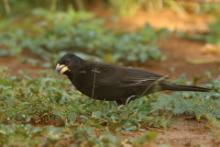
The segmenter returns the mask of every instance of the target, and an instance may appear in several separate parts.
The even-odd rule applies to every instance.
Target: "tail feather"
[[[212,89],[196,86],[181,85],[170,83],[161,83],[160,86],[161,86],[163,90],[167,90],[178,91],[190,91],[203,92],[207,92],[211,90]]]

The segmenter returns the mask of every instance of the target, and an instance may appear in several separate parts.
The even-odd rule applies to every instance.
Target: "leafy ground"
[[[167,128],[173,123],[177,125],[175,116],[182,115],[200,121],[204,121],[208,127],[212,128],[214,131],[209,134],[215,137],[210,137],[206,139],[212,139],[218,141],[218,130],[219,124],[217,120],[220,116],[218,109],[220,106],[219,96],[220,98],[219,89],[220,81],[210,82],[207,86],[215,90],[209,93],[178,93],[166,94],[158,93],[147,97],[143,97],[131,102],[124,106],[118,106],[113,102],[96,101],[88,98],[75,91],[69,82],[48,71],[44,73],[38,78],[32,78],[23,73],[15,77],[7,74],[7,70],[1,69],[1,85],[0,89],[1,93],[1,107],[0,111],[1,131],[1,144],[24,146],[37,145],[41,146],[46,145],[58,145],[64,143],[68,145],[73,144],[91,146],[95,145],[102,146],[117,146],[125,144],[138,146],[154,141],[158,144],[172,143],[174,138],[168,131],[163,135],[158,135],[158,129],[151,128]],[[190,132],[190,127],[182,119],[180,126],[186,128],[185,132]],[[193,137],[189,137],[187,142],[182,143],[194,143]],[[196,131],[190,135],[200,138],[200,135],[195,135]],[[122,137],[127,134],[134,134],[131,137]],[[165,137],[172,138],[170,143]],[[188,121],[189,125],[197,122]],[[132,133],[138,131],[139,136]],[[186,137],[180,135],[180,139]],[[200,129],[205,128],[201,126]]]
[[[146,25],[134,32],[112,31],[112,29],[107,29],[103,19],[99,19],[94,17],[93,13],[83,12],[77,12],[71,8],[66,12],[56,12],[56,13],[49,11],[40,9],[32,10],[30,16],[7,19],[0,24],[0,29],[1,33],[0,38],[2,51],[0,53],[2,55],[17,55],[22,52],[28,50],[30,51],[49,64],[51,60],[64,53],[70,51],[79,52],[82,54],[89,54],[103,59],[104,61],[113,63],[116,62],[135,62],[133,61],[144,62],[150,59],[157,60],[162,59],[162,54],[157,45],[158,36],[164,32],[163,30],[154,30],[150,25]],[[13,25],[9,27],[9,24],[15,24],[15,26]],[[47,67],[51,65],[43,65]],[[24,21],[19,21],[20,19]]]
[[[19,142],[21,146],[30,145],[30,143],[54,145],[84,144],[92,144],[95,142],[101,144],[106,144],[106,141],[114,145],[111,146],[120,145],[125,145],[130,144],[140,146],[139,142],[145,142],[146,146],[154,146],[160,144],[168,144],[172,146],[192,146],[200,144],[205,145],[217,145],[218,141],[218,123],[213,119],[204,120],[198,112],[197,117],[195,121],[195,114],[182,115],[173,113],[148,113],[153,108],[149,107],[152,103],[146,98],[144,98],[121,108],[117,108],[115,104],[104,103],[91,100],[82,96],[77,92],[78,98],[76,97],[76,93],[66,78],[54,75],[53,69],[49,70],[50,74],[39,73],[39,71],[44,71],[48,72],[48,69],[44,69],[26,63],[22,63],[19,59],[11,58],[0,58],[1,65],[8,66],[9,70],[3,74],[10,72],[6,79],[3,75],[0,81],[7,79],[10,81],[5,82],[9,87],[12,82],[20,86],[12,86],[18,88],[13,91],[30,91],[26,88],[35,89],[36,98],[30,99],[27,93],[22,95],[21,99],[16,100],[16,103],[10,103],[19,96],[17,96],[9,101],[7,106],[1,108],[8,114],[1,115],[1,121],[4,125],[2,126],[3,134],[5,137],[4,143],[11,144],[14,142]],[[195,48],[199,49],[204,44],[179,39],[175,37],[165,42],[161,41],[162,51],[166,54],[167,58],[164,62],[149,62],[145,65],[141,64],[142,68],[164,74],[168,74],[172,78],[179,77],[179,74],[186,73],[191,78],[197,76],[200,82],[216,77],[219,71],[219,63],[193,64],[187,61],[181,52],[183,50],[176,50],[177,47],[189,46],[188,51],[184,50],[186,56],[188,52],[192,52]],[[165,96],[158,94],[162,99],[156,98],[156,95],[152,96],[152,99],[163,100],[158,102],[168,102],[177,106],[181,105],[173,102],[178,96],[172,95]],[[122,120],[118,124],[114,124],[112,119],[118,118],[122,119],[121,115],[125,117],[129,115],[133,116],[134,120],[127,119],[127,121],[132,123],[126,126]],[[23,74],[19,74],[18,70],[25,70],[38,79],[27,78],[23,79]],[[89,136],[89,142],[84,142],[79,140],[73,141],[83,134],[84,137]],[[189,112],[190,108],[199,106],[190,106],[178,112],[184,111]],[[27,84],[25,90],[19,89],[21,84],[19,83]],[[190,98],[186,98],[186,101],[182,101],[183,104],[191,103]],[[134,114],[127,114],[124,112],[131,112],[129,109],[138,111]],[[29,139],[24,139],[27,133],[33,132]],[[113,112],[109,111],[106,113],[106,106],[112,107]],[[205,105],[201,104],[201,109],[205,109],[207,105],[206,101]],[[121,130],[122,125],[126,128],[132,130]],[[10,75],[16,75],[21,78],[10,77]],[[210,110],[218,110],[218,106],[216,106]],[[7,127],[13,128],[9,134],[8,130]],[[165,106],[159,105],[157,106],[168,108],[167,103]],[[181,95],[177,100],[178,101],[184,98]],[[103,123],[103,114],[107,114]],[[54,125],[60,127],[50,127],[46,125]],[[40,89],[47,89],[44,94]],[[212,71],[212,76],[206,70]],[[31,142],[34,137],[37,142]],[[31,109],[30,104],[36,106]],[[175,70],[166,67],[175,67]],[[198,99],[197,96],[193,96],[193,99]],[[24,136],[17,136],[17,134],[23,134]],[[12,143],[7,139],[12,138]],[[3,97],[8,96],[4,92]],[[11,110],[7,108],[17,108],[13,110]],[[50,88],[40,87],[43,85]],[[206,110],[203,115],[210,111]],[[61,95],[65,95],[60,100]],[[10,120],[5,119],[10,116]],[[176,63],[172,62],[175,58]],[[34,110],[40,110],[35,113]],[[133,66],[141,66],[137,64]],[[204,98],[202,96],[199,101]],[[66,115],[70,112],[70,116]],[[118,129],[122,131],[114,131]],[[99,137],[94,136],[95,133]],[[12,78],[13,82],[8,77]],[[75,115],[71,116],[72,112]],[[61,91],[60,85],[63,90]],[[138,143],[135,142],[136,138]],[[179,55],[177,57],[173,55]],[[36,93],[42,93],[40,95]],[[142,105],[146,101],[146,104]],[[73,117],[72,119],[67,117]],[[107,140],[102,138],[108,138]],[[43,138],[44,142],[41,141]],[[85,110],[81,112],[84,108]]]
[[[133,62],[132,65],[140,67],[175,78],[184,73],[195,82],[208,83],[204,86],[211,87],[215,90],[207,94],[197,93],[158,93],[147,97],[143,97],[124,106],[118,106],[113,102],[103,102],[92,100],[82,95],[73,88],[66,78],[57,75],[53,72],[53,68],[44,68],[41,66],[37,66],[30,61],[23,60],[24,56],[28,56],[38,60],[38,56],[29,52],[22,52],[22,56],[10,57],[0,57],[0,65],[8,67],[8,71],[1,67],[0,78],[0,124],[0,140],[1,144],[6,144],[10,146],[67,146],[71,144],[86,146],[123,146],[127,147],[134,146],[185,146],[218,146],[220,132],[218,119],[220,115],[219,110],[220,106],[219,93],[220,82],[218,78],[219,68],[219,64],[218,60],[211,61],[208,59],[220,57],[218,55],[203,51],[204,43],[191,41],[182,39],[174,36],[174,37],[160,41],[159,47],[167,59],[162,62],[150,61],[143,64]],[[186,81],[184,77],[176,81],[181,83]],[[31,74],[26,74],[21,71],[26,71]]]

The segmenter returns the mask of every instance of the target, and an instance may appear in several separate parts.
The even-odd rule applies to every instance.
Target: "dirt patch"
[[[208,147],[218,147],[220,144],[216,141],[214,136],[213,135],[213,134],[207,126],[207,122],[205,121],[199,121],[201,122],[192,119],[188,119],[183,117],[179,118],[181,117],[175,119],[175,123],[170,127],[167,129],[151,129],[152,131],[156,131],[158,134],[155,140],[153,141],[149,141],[141,146],[148,147],[156,147],[161,145],[165,145],[171,147],[203,147],[201,146]],[[144,131],[140,132],[136,132],[124,133],[122,137],[125,138],[125,142],[128,136],[130,138],[136,137],[141,135],[146,131],[142,132]]]
[[[120,21],[122,25],[126,25],[131,24],[131,29],[136,29],[134,28],[140,27],[147,23],[148,23],[155,27],[156,28],[166,28],[173,31],[178,30],[184,31],[187,32],[206,32],[208,31],[207,24],[210,19],[207,16],[191,15],[187,13],[183,13],[179,14],[169,10],[165,10],[161,12],[153,11],[149,11],[148,13],[144,12],[141,12],[141,11],[137,13],[134,19],[131,19],[125,18],[121,20]],[[160,17],[160,19],[157,18]]]
[[[194,77],[200,78],[201,77],[207,78],[207,72],[210,72],[215,77],[219,76],[220,70],[220,60],[211,60],[214,59],[220,59],[220,55],[218,54],[204,54],[203,51],[203,47],[206,45],[202,43],[185,40],[176,37],[172,37],[168,39],[160,42],[160,47],[163,53],[166,54],[166,60],[165,60],[161,62],[149,61],[144,64],[135,64],[135,66],[139,66],[146,69],[146,70],[151,71],[174,78],[178,77],[182,74],[184,73],[188,76],[187,77],[192,79]],[[201,64],[196,63],[191,63],[191,60],[201,60],[206,61]]]
[[[156,28],[160,29],[161,28],[165,28],[172,31],[176,31],[177,30],[187,32],[198,32],[203,33],[208,31],[208,23],[212,22],[213,18],[207,15],[199,15],[195,13],[191,13],[183,12],[182,13],[170,10],[171,9],[166,9],[155,11],[138,11],[133,15],[135,16],[123,17],[115,17],[114,21],[112,23],[112,15],[111,11],[106,10],[101,7],[100,8],[94,7],[96,8],[90,9],[94,12],[100,17],[105,19],[106,20],[111,20],[106,24],[111,28],[112,28],[120,30],[128,30],[132,31],[144,26],[145,24],[149,24]]]
[[[162,130],[161,133],[160,132],[156,141],[157,144],[166,144],[171,146],[169,147],[200,147],[198,146],[213,147],[218,146],[220,145],[215,142],[213,135],[209,130],[204,122],[200,122],[193,120],[188,120],[184,119],[180,118],[182,119],[177,119],[174,125],[170,126],[172,127],[166,130]]]
[[[34,77],[38,76],[40,71],[44,70],[44,68],[38,66],[34,66],[30,64],[21,62],[21,61],[17,59],[19,58],[13,57],[0,57],[0,66],[3,66],[8,68],[10,74],[15,75],[19,74],[22,70],[23,73],[23,71],[33,76]]]

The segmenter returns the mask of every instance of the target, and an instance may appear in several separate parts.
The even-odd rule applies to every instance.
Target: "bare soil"
[[[97,12],[96,13],[98,17],[104,18],[109,21],[107,25],[108,26],[115,29],[122,30],[132,31],[136,30],[141,27],[142,27],[146,24],[149,24],[158,29],[163,28],[169,29],[169,30],[173,31],[177,31],[177,30],[181,31],[194,33],[198,32],[200,33],[204,33],[208,31],[208,26],[207,24],[215,20],[211,17],[207,15],[200,15],[192,14],[185,12],[178,12],[170,10],[171,9],[165,10],[157,10],[159,11],[152,10],[147,12],[145,11],[138,11],[134,16],[116,17],[115,16],[115,21],[112,21],[112,16],[113,12],[107,10],[103,10],[103,8],[97,8],[97,7],[90,10]]]
[[[205,122],[199,122],[194,120],[190,120],[182,118],[180,118],[176,120],[175,124],[171,126],[172,127],[166,130],[162,130],[159,135],[156,141],[156,144],[167,144],[171,146],[169,147],[198,147],[202,146],[207,147],[215,147],[219,146],[218,142],[216,142],[213,135],[207,127]]]
[[[172,78],[175,78],[179,76],[184,73],[186,74],[188,78],[199,77],[207,78],[206,72],[211,72],[213,76],[213,78],[219,76],[220,70],[220,54],[204,53],[204,48],[205,44],[204,43],[189,41],[190,40],[185,40],[175,37],[171,37],[170,39],[161,41],[160,43],[160,47],[162,51],[166,56],[166,60],[165,60],[161,62],[150,61],[145,64],[138,66],[146,68],[148,70],[163,74],[163,75],[167,75]]]
[[[167,145],[170,147],[219,147],[220,143],[216,141],[214,135],[210,131],[210,130],[206,121],[196,121],[192,119],[188,119],[183,117],[181,118],[176,118],[174,124],[170,127],[166,129],[150,129],[159,133],[158,134],[158,135],[154,141],[151,141],[141,146],[148,147],[157,147],[161,145]],[[122,134],[126,141],[127,137],[131,138],[143,134],[143,132],[133,132],[132,133],[128,133]]]
[[[25,63],[21,61],[16,57],[0,57],[0,67],[7,67],[9,71],[10,74],[14,75],[18,75],[22,70],[23,73],[23,71],[29,74],[34,77],[38,76],[40,71],[44,70],[44,68],[36,66],[30,65],[32,64]]]

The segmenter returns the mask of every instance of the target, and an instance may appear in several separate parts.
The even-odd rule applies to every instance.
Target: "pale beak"
[[[67,71],[70,71],[68,67],[66,65],[60,64],[62,65],[58,64],[56,66],[56,71],[61,74],[63,74]]]

